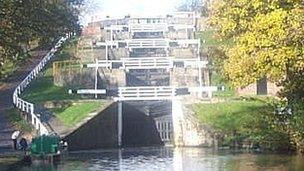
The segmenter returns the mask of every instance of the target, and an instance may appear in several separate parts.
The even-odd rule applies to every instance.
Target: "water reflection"
[[[91,152],[93,151],[79,152],[71,153],[63,157],[63,161],[56,165],[45,164],[41,163],[34,163],[30,166],[26,166],[17,169],[24,171],[34,170],[39,171],[80,171],[87,170],[91,171],[98,170],[139,170],[150,171],[155,170],[159,171],[164,170],[180,171],[184,170],[188,171],[213,170],[261,170],[304,170],[304,158],[300,156],[290,155],[268,154],[259,154],[237,151],[216,151],[211,149],[197,148],[178,148],[163,147],[161,148],[132,148],[120,150],[106,150]]]

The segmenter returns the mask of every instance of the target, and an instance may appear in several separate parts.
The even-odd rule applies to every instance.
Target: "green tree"
[[[280,81],[288,77],[288,71],[292,70],[295,71],[304,66],[303,52],[304,24],[304,13],[302,1],[280,0],[265,1],[261,0],[236,0],[232,1],[220,0],[214,6],[211,22],[218,30],[219,35],[221,39],[233,39],[236,43],[228,48],[226,52],[228,57],[224,64],[224,68],[225,72],[235,86],[245,86],[258,80],[265,76],[274,81]]]
[[[83,4],[84,0],[47,0],[49,1],[41,0],[2,0],[0,3],[0,72],[0,78],[3,78],[4,74],[4,68],[10,63],[17,65],[28,57],[28,52],[31,50],[29,46],[31,41],[39,41],[43,45],[51,42],[63,35],[70,32],[79,33],[80,31],[80,26],[78,21],[79,11],[79,7]]]
[[[283,87],[280,96],[287,100],[288,104],[292,109],[293,115],[291,118],[286,117],[284,121],[290,123],[284,130],[289,132],[294,143],[300,148],[304,148],[304,136],[303,132],[304,128],[299,119],[303,118],[304,86],[303,78],[304,68],[304,4],[302,0],[271,0],[267,1],[261,0],[217,0],[213,5],[211,21],[211,25],[218,30],[217,32],[220,39],[225,40],[234,40],[233,44],[226,47],[225,52],[227,58],[223,59],[223,73],[232,83],[236,87],[242,87],[254,82],[266,76],[270,80]]]

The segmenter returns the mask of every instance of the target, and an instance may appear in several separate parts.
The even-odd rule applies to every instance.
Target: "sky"
[[[171,12],[175,10],[177,6],[179,6],[183,0],[90,0],[90,4],[88,4],[90,11],[85,14],[84,15],[83,22],[86,23],[86,22],[103,18],[106,16],[115,17],[119,17],[124,16],[130,14],[131,16],[133,15],[137,15],[152,16],[164,14]]]

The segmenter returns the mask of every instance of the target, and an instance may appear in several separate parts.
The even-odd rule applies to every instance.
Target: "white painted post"
[[[117,128],[118,130],[118,146],[121,147],[122,143],[122,123],[123,125],[122,120],[122,101],[118,101],[118,120],[117,118],[118,124],[117,122],[118,126],[117,124],[118,128]]]
[[[107,42],[105,43],[106,47],[106,60],[108,60],[108,46]]]
[[[98,61],[96,58],[96,62],[95,73],[95,90],[97,90],[98,82],[97,78],[98,80]],[[97,95],[96,93],[95,96],[96,100],[98,96]]]

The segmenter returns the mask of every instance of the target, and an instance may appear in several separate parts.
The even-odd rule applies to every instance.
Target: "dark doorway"
[[[267,95],[267,78],[265,77],[263,78],[258,81],[257,82],[257,95]]]

